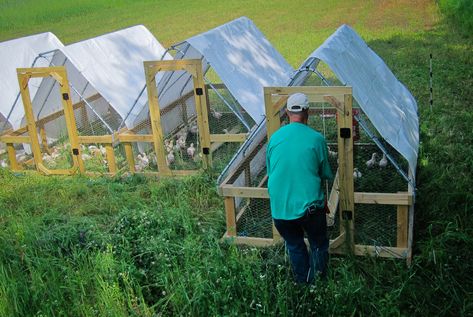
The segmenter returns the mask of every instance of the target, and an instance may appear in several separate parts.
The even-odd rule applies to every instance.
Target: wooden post
[[[193,81],[195,92],[195,100],[200,141],[201,147],[201,151],[203,154],[203,164],[204,170],[212,166],[212,163],[210,147],[210,138],[208,110],[206,91],[202,73],[202,67],[201,60],[195,60],[193,67],[194,69],[194,74],[192,71],[188,70],[193,76]]]
[[[275,113],[272,101],[271,94],[271,89],[265,87],[264,90],[265,109],[266,115],[266,119],[267,137],[268,141],[269,141],[272,134],[280,128],[280,124],[279,109],[276,109],[276,113]]]
[[[67,75],[65,67],[61,67],[56,71],[62,80],[60,81],[54,76],[54,72],[50,74],[59,82],[61,97],[62,95],[62,102],[64,110],[64,114],[68,133],[69,139],[71,145],[72,155],[74,166],[78,168],[80,173],[85,173],[85,168],[84,163],[81,157],[81,153],[77,129],[72,102]]]
[[[12,143],[8,143],[6,144],[7,148],[7,152],[10,164],[10,167],[12,171],[17,171],[21,170],[21,169],[16,159],[16,152]]]
[[[158,100],[158,94],[155,76],[158,71],[160,70],[156,62],[144,62],[148,97],[148,102],[150,114],[151,125],[155,152],[157,159],[158,170],[161,175],[172,175],[172,173],[166,162],[164,146],[164,137],[162,132],[160,110]]]
[[[21,96],[24,107],[25,112],[25,116],[27,120],[27,129],[32,151],[35,164],[39,171],[39,164],[42,164],[42,156],[40,146],[37,135],[37,131],[36,126],[31,99],[28,87],[28,83],[31,76],[28,72],[21,69],[17,69],[17,73],[20,89]]]
[[[227,236],[236,237],[237,234],[236,225],[235,204],[234,197],[224,197],[224,201],[226,214],[227,234]]]
[[[41,143],[43,147],[43,150],[49,154],[51,154],[48,146],[46,133],[44,125],[40,124],[42,125],[39,125],[39,130],[41,139]]]
[[[131,143],[127,143],[129,142],[125,143],[124,144],[126,158],[129,168],[130,172],[134,173],[135,171],[135,164],[133,151]]]
[[[339,167],[338,171],[339,175],[339,187],[340,191],[339,195],[340,217],[341,223],[345,224],[345,229],[341,233],[348,231],[345,236],[348,248],[350,252],[354,252],[354,220],[355,216],[354,205],[354,192],[353,169],[353,147],[352,114],[352,97],[350,93],[343,95],[343,103],[335,98],[327,98],[327,100],[337,108],[338,114],[338,139]]]
[[[397,208],[397,247],[400,248],[407,248],[408,244],[408,206],[404,205],[399,205]]]
[[[116,163],[113,146],[110,144],[106,144],[105,149],[106,147],[106,156],[110,173],[115,174],[117,170]]]
[[[412,253],[413,237],[414,215],[414,205],[415,201],[412,201],[408,208],[408,240],[407,244],[408,252],[407,260],[406,261],[409,267],[412,263]],[[415,198],[415,190],[414,186],[410,183],[408,185],[408,193],[414,196],[412,197]],[[412,172],[410,168],[409,167],[409,172],[408,174],[410,179],[415,180],[415,175],[413,170]]]

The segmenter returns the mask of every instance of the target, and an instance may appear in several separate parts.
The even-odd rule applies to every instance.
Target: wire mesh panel
[[[46,108],[44,106],[44,101],[41,94],[37,94],[33,100],[32,105],[35,117],[34,118],[36,123],[37,131],[40,141],[43,164],[50,170],[70,169],[73,165],[72,152],[64,110],[62,102],[63,97],[60,91],[59,84],[53,77],[47,77],[42,80],[49,88],[47,95],[47,102],[53,106]]]
[[[397,207],[392,205],[368,204],[355,204],[355,244],[381,246],[396,247],[397,240]]]
[[[236,209],[237,211],[237,235],[241,237],[271,238],[273,237],[272,226],[272,221],[269,203],[271,202],[266,198],[246,198],[241,200]]]
[[[149,150],[151,156],[155,156],[159,172],[168,175],[172,175],[178,172],[194,171],[202,166],[206,167],[209,163],[210,147],[206,98],[202,75],[202,65],[200,60],[181,60],[179,61],[167,61],[145,62],[145,71],[147,79],[148,103],[148,109],[143,109],[138,117],[138,121],[133,129],[135,133],[152,133],[147,135],[148,140],[153,143],[153,148]],[[145,146],[139,145],[140,152],[146,151]],[[162,76],[160,81],[156,79],[158,73]]]
[[[213,141],[211,147],[213,168],[220,172],[228,163],[238,148],[240,143],[245,139],[246,135],[255,124],[254,120],[251,117],[230,92],[227,86],[223,84],[213,68],[209,67],[207,71],[205,80],[208,99],[208,105],[209,109],[208,114],[209,129],[212,139],[212,135],[222,136],[219,140]],[[235,134],[241,136],[238,140],[234,138]]]

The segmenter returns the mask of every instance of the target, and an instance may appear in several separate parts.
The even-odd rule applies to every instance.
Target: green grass
[[[66,177],[43,177],[32,173],[15,174],[0,169],[0,316],[54,316],[265,315],[304,316],[316,315],[449,316],[471,316],[473,312],[473,229],[473,199],[471,173],[473,169],[473,116],[471,111],[473,78],[472,43],[458,29],[440,19],[434,1],[291,1],[233,1],[159,1],[0,1],[0,40],[51,30],[66,44],[136,24],[145,24],[165,46],[169,45],[242,15],[250,17],[294,68],[342,22],[349,23],[361,34],[416,97],[419,107],[421,133],[415,227],[414,264],[408,269],[402,261],[367,258],[331,257],[329,282],[314,288],[300,288],[292,284],[287,260],[281,247],[262,249],[237,247],[218,242],[225,229],[223,201],[216,193],[214,173],[182,179],[157,181],[139,176],[108,178]],[[434,103],[432,112],[429,107],[429,53],[433,53]]]

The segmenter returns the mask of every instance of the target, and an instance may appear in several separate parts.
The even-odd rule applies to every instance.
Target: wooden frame
[[[58,67],[36,68],[18,68],[17,72],[21,96],[24,107],[27,124],[26,129],[28,133],[29,141],[32,150],[34,162],[38,170],[47,175],[54,174],[64,174],[69,175],[78,172],[84,173],[84,164],[82,160],[72,102],[66,70],[64,66]],[[28,87],[30,78],[49,77],[49,76],[56,80],[59,86],[61,96],[62,96],[61,102],[63,107],[62,113],[57,116],[64,115],[70,144],[73,163],[71,169],[55,170],[49,170],[43,163],[41,147],[37,135],[37,126],[43,127],[44,123],[35,120],[34,114]],[[44,130],[40,128],[41,139],[44,140],[46,139]]]
[[[281,126],[281,115],[289,94],[297,92],[302,92],[306,94],[310,102],[328,102],[333,108],[328,111],[338,112],[338,137],[337,135],[339,165],[328,200],[328,206],[333,217],[339,211],[340,234],[330,241],[330,252],[334,254],[345,254],[349,253],[357,255],[386,257],[406,259],[410,264],[412,243],[412,222],[411,218],[414,200],[413,193],[411,189],[406,192],[388,193],[354,192],[353,169],[352,106],[352,92],[351,87],[264,87],[266,115],[267,139]],[[234,185],[235,181],[240,178],[246,178],[246,171],[251,160],[255,157],[260,146],[258,146],[228,175],[219,188],[219,193],[224,196],[227,222],[227,230],[222,238],[237,244],[242,244],[256,246],[270,246],[278,243],[282,240],[273,225],[273,238],[262,238],[243,236],[238,236],[237,223],[247,209],[243,207],[236,215],[235,199],[270,199],[266,188],[262,187],[265,177],[257,187]],[[355,244],[355,231],[354,220],[356,215],[355,211],[358,204],[368,204],[391,205],[397,206],[397,242],[395,247],[385,246]],[[340,134],[341,128],[348,129],[350,137],[346,138]],[[319,111],[311,108],[308,114],[313,115]]]
[[[188,60],[152,61],[144,62],[144,66],[148,96],[153,142],[157,160],[158,170],[161,175],[171,176],[177,172],[171,170],[166,163],[166,156],[164,146],[164,136],[161,124],[161,116],[158,98],[158,92],[155,79],[158,72],[163,71],[177,71],[182,70],[186,71],[192,75],[194,87],[194,95],[195,101],[200,142],[200,151],[203,157],[203,165],[206,169],[211,166],[210,146],[210,136],[208,120],[207,100],[202,71],[202,61],[199,59],[190,59]]]
[[[80,145],[97,143],[105,146],[109,169],[109,173],[113,175],[118,171],[113,147],[120,143],[124,144],[127,168],[130,172],[135,173],[135,161],[132,147],[132,143],[141,142],[153,143],[156,152],[158,164],[158,172],[148,172],[144,174],[157,175],[174,175],[178,176],[194,174],[194,171],[175,170],[171,171],[166,164],[162,141],[164,137],[160,123],[160,116],[180,105],[185,99],[195,97],[197,116],[188,120],[196,120],[198,125],[201,149],[200,153],[208,153],[202,155],[204,168],[211,166],[211,154],[215,151],[225,142],[243,142],[248,134],[231,131],[227,134],[209,134],[207,95],[202,73],[202,65],[200,60],[191,60],[144,62],[144,67],[146,76],[150,111],[150,118],[144,120],[133,128],[129,130],[125,128],[110,135],[94,136],[79,136],[77,130],[74,114],[74,110],[80,110],[80,115],[83,120],[88,121],[85,100],[72,105],[70,97],[61,101],[64,108],[35,121],[28,86],[29,78],[36,77],[53,77],[59,84],[62,95],[70,96],[66,70],[64,67],[30,68],[18,69],[18,77],[27,120],[27,125],[16,130],[5,131],[0,137],[0,142],[6,143],[5,151],[9,159],[11,170],[22,170],[21,164],[17,162],[14,144],[26,143],[31,145],[34,157],[31,161],[35,164],[37,170],[47,175],[54,174],[61,174],[68,175],[78,172],[85,173],[85,167],[81,157]],[[49,170],[42,162],[42,156],[41,149],[50,155],[44,127],[47,123],[64,116],[66,123],[67,133],[71,141],[71,150],[74,154],[73,165],[71,169],[61,170]],[[194,89],[169,105],[164,110],[159,110],[155,80],[156,73],[160,71],[173,71],[175,70],[184,70],[190,73],[193,79]],[[135,134],[141,129],[151,126],[150,134]],[[92,102],[102,97],[98,94],[87,98],[87,102]],[[39,130],[39,141],[32,135],[37,135]],[[202,91],[202,94],[194,93],[198,90]]]

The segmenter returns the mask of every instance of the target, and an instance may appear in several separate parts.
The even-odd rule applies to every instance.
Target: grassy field
[[[471,172],[473,168],[473,115],[471,110],[473,81],[472,38],[443,20],[434,1],[419,0],[363,1],[279,1],[27,1],[0,0],[0,41],[51,30],[66,44],[136,24],[146,25],[166,47],[242,15],[250,17],[294,68],[343,22],[352,25],[410,90],[418,101],[421,130],[415,227],[414,264],[409,268],[401,261],[366,258],[331,257],[329,282],[309,289],[292,285],[288,264],[281,247],[267,249],[239,248],[218,242],[225,229],[223,203],[215,189],[216,174],[206,174],[179,180],[156,181],[137,176],[124,178],[44,177],[33,174],[14,174],[0,168],[0,316],[173,316],[177,315],[206,316],[274,315],[293,316],[329,315],[434,316],[473,316],[473,197]],[[429,109],[429,53],[433,53],[434,85],[434,107]]]

